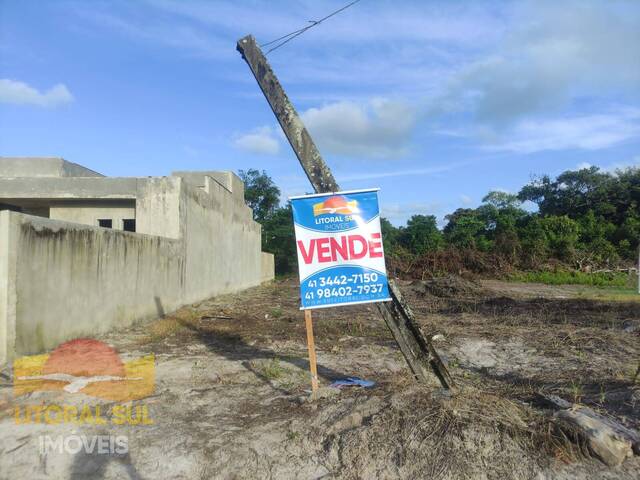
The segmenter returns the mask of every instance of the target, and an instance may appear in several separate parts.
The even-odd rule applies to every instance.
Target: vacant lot
[[[148,406],[154,425],[132,426],[16,425],[12,417],[16,404],[102,402],[79,394],[49,392],[13,399],[10,370],[4,373],[1,402],[0,443],[0,477],[5,478],[542,478],[638,478],[640,462],[635,456],[613,470],[590,458],[582,446],[563,436],[555,427],[548,412],[537,404],[537,393],[556,393],[568,401],[586,404],[630,427],[640,428],[640,387],[632,381],[640,359],[640,304],[630,292],[496,282],[471,282],[454,277],[401,284],[424,330],[430,334],[462,389],[452,398],[436,385],[419,386],[413,381],[394,342],[373,306],[335,308],[313,312],[321,381],[325,387],[337,378],[356,376],[377,382],[374,388],[323,389],[323,399],[307,402],[309,381],[303,316],[298,309],[298,288],[293,278],[234,295],[213,299],[101,339],[117,347],[124,359],[156,354],[156,393],[139,402]],[[127,455],[38,454],[38,439],[42,434],[69,434],[73,432],[128,435],[130,451]],[[111,404],[103,403],[108,416]]]

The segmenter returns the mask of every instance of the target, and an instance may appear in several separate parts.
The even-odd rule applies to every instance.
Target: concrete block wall
[[[244,203],[213,178],[206,177],[204,190],[177,177],[139,179],[137,183],[136,218],[138,230],[153,234],[132,233],[42,218],[9,211],[0,211],[0,364],[18,355],[32,354],[50,349],[67,340],[90,335],[175,310],[181,306],[213,296],[254,286],[273,278],[273,255],[261,253],[261,226],[252,220],[252,212]]]
[[[0,211],[0,364],[4,362],[12,356],[15,342],[16,309],[15,311],[16,299],[16,285],[15,281],[16,275],[17,237],[18,232],[16,228],[11,227],[12,214],[8,211]]]
[[[210,177],[206,177],[205,190],[193,186],[185,182],[182,186],[180,204],[180,224],[183,230],[181,235],[185,242],[186,268],[186,289],[189,301],[194,301],[213,295],[235,291],[257,285],[261,282],[261,226],[253,220],[251,210],[219,183]]]
[[[104,201],[99,204],[93,203],[74,202],[69,204],[51,205],[48,217],[54,220],[59,220],[87,225],[98,226],[98,219],[112,219],[112,228],[116,230],[123,230],[123,221],[126,219],[136,219],[136,214],[135,201],[131,201]]]
[[[261,252],[261,279],[262,283],[270,281],[274,279],[275,265],[275,259],[273,254],[265,252]]]
[[[30,178],[39,177],[102,177],[103,175],[80,165],[55,157],[0,157],[0,177],[6,177],[13,178],[26,177]]]
[[[146,179],[138,179],[136,190],[136,230],[141,233],[179,239],[183,234],[180,223],[181,219],[181,193],[184,181],[178,177],[155,177]]]
[[[3,362],[17,355],[30,354],[52,349],[63,341],[106,331],[114,327],[130,325],[134,321],[174,310],[184,304],[184,261],[182,241],[154,236],[136,234],[45,219],[13,212],[0,212],[0,235],[10,240],[2,248],[10,253],[0,253],[0,268],[9,271],[5,277],[10,287],[0,311],[0,330],[6,332],[2,338]]]

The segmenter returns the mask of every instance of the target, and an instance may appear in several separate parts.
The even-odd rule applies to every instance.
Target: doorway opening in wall
[[[98,219],[98,224],[100,227],[107,228],[112,228],[112,219]]]
[[[131,232],[135,232],[136,230],[136,220],[134,219],[124,219],[123,222],[123,230],[126,231]]]

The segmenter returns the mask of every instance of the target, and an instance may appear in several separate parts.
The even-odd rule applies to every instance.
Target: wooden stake
[[[312,315],[311,310],[304,310],[307,338],[311,376],[312,390],[312,394],[314,397],[317,395],[318,387],[317,361],[315,348],[315,344],[313,330]]]

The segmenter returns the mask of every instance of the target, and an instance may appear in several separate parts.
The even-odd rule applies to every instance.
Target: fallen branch
[[[206,316],[202,316],[200,320],[204,321],[205,320],[221,319],[225,320],[229,320],[233,319],[233,317],[224,315],[204,315]]]
[[[624,426],[612,419],[602,416],[588,407],[570,403],[555,395],[547,395],[541,394],[542,399],[548,404],[558,411],[554,414],[554,418],[560,427],[584,438],[592,454],[604,463],[610,466],[616,466],[621,464],[625,458],[632,456],[633,454],[640,455],[640,434]]]

